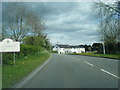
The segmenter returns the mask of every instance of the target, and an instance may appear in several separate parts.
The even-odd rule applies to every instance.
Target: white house
[[[53,47],[53,51],[57,51],[59,54],[64,53],[80,53],[85,52],[85,48],[79,45],[76,46],[68,45],[57,44]]]

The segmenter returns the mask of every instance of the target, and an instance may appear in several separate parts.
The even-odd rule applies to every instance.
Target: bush
[[[13,61],[14,59],[13,53],[7,52],[8,53],[3,53],[2,55],[4,65],[5,64],[10,64],[10,61]]]
[[[34,55],[34,54],[42,52],[44,49],[41,47],[39,46],[35,47],[37,46],[26,45],[22,45],[24,44],[20,45],[20,52],[16,52],[16,58],[19,59],[29,55]],[[12,53],[8,52],[7,53],[3,53],[3,63],[6,64],[11,64],[9,63],[13,62],[14,58],[13,51]]]
[[[117,56],[120,52],[120,48],[118,47],[120,47],[120,43],[119,42],[117,43],[110,43],[110,42],[106,44],[106,53],[109,54],[117,54]]]
[[[50,51],[53,53],[59,53],[56,51]]]
[[[117,56],[120,52],[120,42],[114,43],[116,42],[106,42],[105,44],[105,48],[106,54],[117,54]],[[103,47],[102,43],[95,43],[92,45],[95,51],[97,51],[97,54],[103,54]]]

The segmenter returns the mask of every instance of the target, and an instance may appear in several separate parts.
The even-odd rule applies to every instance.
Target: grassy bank
[[[34,55],[30,55],[26,57],[22,58],[18,60],[16,60],[16,64],[15,68],[14,65],[6,65],[4,64],[2,68],[2,76],[3,74],[2,80],[3,80],[2,84],[3,86],[1,87],[6,88],[11,87],[13,85],[23,78],[25,76],[31,72],[39,66],[46,60],[49,58],[50,54],[48,53],[43,52],[45,53],[41,53]]]
[[[75,53],[71,55],[83,55],[90,56],[103,57],[107,58],[120,59],[120,55],[108,54],[103,55],[105,54],[96,54],[92,52],[87,52],[89,53],[76,53],[78,54]]]

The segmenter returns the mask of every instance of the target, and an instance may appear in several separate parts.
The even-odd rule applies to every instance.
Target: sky
[[[95,17],[93,8],[91,8],[92,6],[92,2],[30,2],[26,2],[25,4],[31,9],[38,11],[43,18],[43,19],[46,24],[47,28],[43,33],[46,34],[52,45],[55,45],[56,43],[61,44],[69,44],[73,45],[88,44],[92,45],[93,43],[98,42],[99,42],[99,39],[97,29],[98,21],[97,17]],[[3,5],[3,9],[4,11],[4,7]]]
[[[58,43],[61,44],[70,44],[74,45],[79,44],[92,44],[96,42],[99,42],[99,39],[97,29],[98,21],[94,14],[92,8],[91,10],[92,2],[65,2],[61,3],[59,2],[57,3],[45,3],[46,10],[45,13],[44,17],[46,22],[47,27],[48,27],[44,33],[46,33],[48,35],[48,39],[49,37],[51,43],[54,44]]]

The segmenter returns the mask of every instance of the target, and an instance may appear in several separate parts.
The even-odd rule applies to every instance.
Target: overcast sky
[[[41,16],[42,15],[45,22],[47,26],[47,28],[43,33],[47,34],[48,37],[50,41],[53,45],[57,43],[58,42],[60,44],[70,44],[74,45],[79,44],[93,44],[95,42],[99,42],[99,40],[97,30],[98,19],[94,16],[93,11],[91,8],[92,4],[92,2],[33,2],[31,3],[27,2],[26,5],[32,9],[42,12]]]
[[[70,2],[65,2],[61,3],[60,2],[56,3],[45,3],[45,13],[44,17],[46,21],[47,28],[48,29],[44,32],[47,33],[49,39],[52,44],[56,44],[58,42],[60,44],[91,44],[99,41],[97,30],[97,25],[98,23],[96,18],[93,14],[93,10],[91,10],[91,8],[92,2]]]

